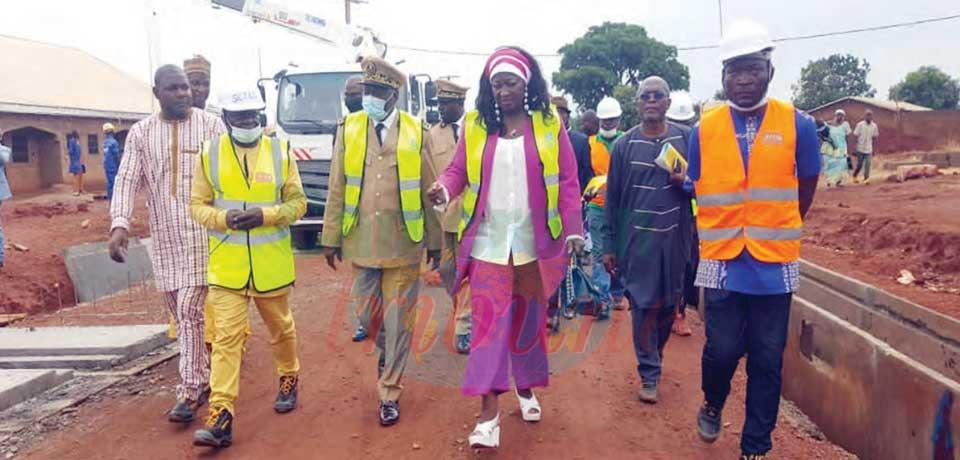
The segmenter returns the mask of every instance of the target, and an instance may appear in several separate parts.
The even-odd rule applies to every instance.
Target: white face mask
[[[609,130],[603,129],[599,130],[599,134],[604,137],[608,138],[612,138],[616,135],[617,131],[617,129],[616,128]]]
[[[254,128],[247,128],[231,127],[230,134],[234,141],[238,143],[247,145],[255,143],[259,140],[263,132],[263,126],[258,126]]]
[[[754,105],[750,107],[742,107],[738,105],[732,101],[727,101],[729,106],[740,112],[752,112],[766,105],[768,101],[768,99],[765,95],[759,102]]]

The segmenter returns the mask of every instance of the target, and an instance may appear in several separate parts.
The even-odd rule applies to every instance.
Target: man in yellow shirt
[[[239,390],[239,377],[242,352],[249,325],[248,304],[253,301],[270,333],[274,359],[280,382],[274,409],[279,413],[289,412],[296,408],[299,366],[296,350],[296,332],[288,297],[295,279],[294,260],[291,247],[289,226],[306,213],[306,202],[296,162],[289,154],[287,143],[264,135],[257,116],[266,108],[258,91],[251,89],[225,95],[220,102],[228,132],[205,144],[194,175],[190,206],[191,216],[208,230],[210,253],[208,272],[209,291],[207,301],[214,311],[215,333],[212,356],[210,412],[206,427],[194,433],[194,444],[219,448],[231,445],[234,406]]]

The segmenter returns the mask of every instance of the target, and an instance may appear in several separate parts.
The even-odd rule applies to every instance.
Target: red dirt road
[[[425,291],[412,355],[405,380],[401,422],[393,428],[382,428],[377,424],[376,366],[370,341],[354,345],[349,338],[352,327],[344,306],[351,280],[349,271],[330,272],[316,255],[298,259],[299,284],[293,297],[303,370],[299,409],[281,417],[271,410],[276,387],[265,330],[254,312],[254,332],[245,358],[232,447],[219,453],[191,446],[192,431],[202,425],[196,420],[188,429],[166,423],[164,413],[172,403],[171,385],[176,381],[175,363],[164,364],[144,386],[143,394],[122,395],[82,405],[71,426],[20,450],[23,458],[117,459],[238,458],[336,458],[444,459],[453,458],[556,458],[735,459],[739,453],[738,436],[743,421],[744,375],[737,376],[725,416],[725,435],[713,446],[698,440],[693,420],[701,401],[699,360],[703,342],[701,326],[694,324],[694,337],[673,337],[667,347],[660,405],[647,406],[637,401],[638,380],[630,337],[628,312],[615,312],[614,321],[596,324],[584,335],[585,324],[564,322],[564,334],[553,340],[551,362],[554,373],[550,387],[538,392],[544,408],[544,421],[535,425],[520,421],[515,398],[508,394],[501,399],[502,443],[499,451],[474,454],[464,443],[479,411],[479,401],[461,395],[458,388],[466,358],[451,352],[452,325],[449,321],[449,300],[435,287]],[[812,438],[795,418],[782,412],[771,459],[853,458],[829,443]],[[56,323],[56,314],[27,321]],[[90,310],[89,304],[74,311]]]

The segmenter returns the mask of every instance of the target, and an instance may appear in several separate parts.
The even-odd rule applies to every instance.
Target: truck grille
[[[331,160],[298,160],[298,166],[304,191],[308,201],[306,217],[322,217],[324,213],[327,198],[331,165]]]

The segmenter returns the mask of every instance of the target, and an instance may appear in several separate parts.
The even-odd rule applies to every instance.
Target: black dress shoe
[[[391,426],[397,423],[400,417],[399,406],[398,401],[380,401],[379,414],[381,426]]]
[[[285,376],[280,377],[279,389],[274,408],[276,413],[287,413],[293,411],[297,404],[298,383],[299,379],[297,375]]]
[[[178,400],[173,408],[168,412],[168,421],[175,423],[191,423],[195,417],[195,413],[199,406],[198,402],[188,399]]]
[[[722,427],[721,422],[721,415],[720,410],[712,406],[705,401],[698,414],[698,433],[702,441],[709,443],[715,442],[720,436]]]
[[[218,448],[222,448],[229,447],[232,443],[232,426],[233,418],[231,413],[222,407],[212,408],[206,427],[195,432],[193,443],[196,446],[204,446]]]

